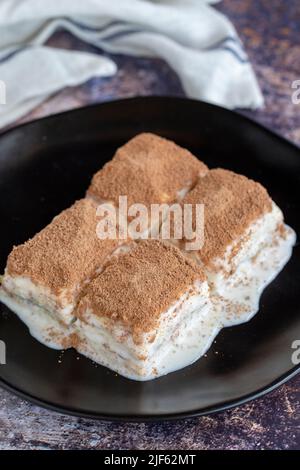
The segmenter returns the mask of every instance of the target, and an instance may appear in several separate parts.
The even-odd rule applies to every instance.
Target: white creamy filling
[[[222,296],[215,292],[211,294],[212,307],[209,312],[203,315],[200,310],[199,318],[194,317],[194,323],[190,323],[189,328],[181,330],[179,335],[174,338],[167,354],[163,356],[161,363],[156,366],[160,376],[183,368],[193,363],[206,353],[216,336],[223,327],[236,325],[247,321],[255,315],[259,308],[259,302],[260,296],[265,287],[276,277],[291,257],[292,248],[295,243],[296,237],[293,230],[286,226],[287,232],[286,240],[277,234],[274,241],[274,233],[268,237],[261,251],[257,253],[255,259],[245,259],[241,262],[233,276],[221,282],[217,287],[222,290]],[[145,380],[156,377],[149,376]]]
[[[208,269],[204,266],[205,271],[209,282],[213,283],[216,290],[220,289],[222,291],[224,290],[222,286],[224,277],[224,275],[233,273],[243,262],[250,260],[266,247],[272,244],[273,238],[276,233],[278,226],[283,223],[283,215],[281,211],[275,203],[272,203],[272,210],[261,217],[249,226],[249,227],[242,236],[233,243],[227,247],[225,254],[220,258],[213,260],[215,269],[213,270]]]
[[[111,368],[126,376],[136,380],[148,380],[182,368],[195,362],[208,350],[219,331],[224,327],[239,324],[247,321],[259,310],[259,301],[262,291],[279,273],[291,257],[293,246],[296,240],[296,236],[293,230],[285,225],[286,234],[283,238],[277,229],[283,218],[280,209],[274,204],[271,212],[265,215],[249,227],[243,238],[228,248],[224,258],[216,260],[216,265],[221,269],[218,274],[206,270],[210,282],[212,287],[211,294],[212,307],[208,310],[198,308],[191,313],[189,322],[186,328],[180,328],[178,334],[172,336],[162,354],[157,354],[154,361],[149,358],[149,367],[140,369],[137,376],[132,369],[132,358],[127,358],[130,363],[127,371],[120,368],[120,358],[117,365]],[[239,241],[241,241],[240,248],[234,257],[230,255]],[[97,339],[94,337],[90,345],[91,349],[97,347]],[[90,351],[88,355],[98,362],[97,358],[94,353]],[[229,274],[233,268],[233,274]],[[155,374],[152,369],[156,369]]]
[[[179,202],[183,200],[183,199],[192,188],[193,184],[192,181],[189,181],[187,185],[179,190],[178,190],[176,194],[178,203]],[[198,177],[201,178],[201,176]]]
[[[258,311],[260,296],[263,290],[278,274],[290,258],[296,238],[294,231],[285,225],[287,235],[283,238],[277,228],[282,219],[282,212],[274,205],[272,211],[261,218],[250,227],[236,256],[232,259],[231,252],[236,244],[229,247],[224,257],[216,262],[222,269],[218,274],[207,272],[212,287],[211,296],[212,307],[208,301],[207,284],[203,283],[198,288],[198,294],[188,298],[186,294],[163,315],[160,327],[153,342],[149,343],[146,336],[142,345],[134,345],[131,335],[124,335],[125,331],[117,325],[108,327],[107,322],[87,311],[85,321],[77,321],[68,328],[63,327],[48,313],[40,307],[7,295],[3,289],[0,290],[0,299],[10,308],[18,314],[22,321],[27,324],[33,336],[48,346],[57,348],[62,347],[63,342],[70,332],[76,331],[81,340],[77,350],[97,362],[125,376],[135,380],[149,380],[190,365],[198,359],[207,351],[217,334],[223,327],[235,325],[247,321]],[[228,274],[234,266],[235,270],[229,277],[224,272]],[[57,332],[57,338],[53,342],[53,332]],[[180,307],[174,316],[175,306]]]
[[[131,335],[119,325],[109,328],[102,323],[102,318],[88,312],[85,316],[88,322],[78,320],[75,324],[75,328],[81,340],[76,348],[81,352],[95,361],[106,366],[127,377],[137,380],[148,380],[172,371],[160,368],[164,358],[170,351],[177,337],[183,331],[194,327],[196,322],[199,328],[201,318],[209,314],[210,306],[207,283],[205,282],[194,286],[196,292],[190,295],[186,293],[165,312],[161,316],[159,328],[143,335],[141,344],[135,344]],[[170,366],[173,371],[175,365]]]
[[[283,216],[281,210],[273,203],[272,210],[260,218],[248,228],[240,239],[228,247],[224,256],[214,261],[218,272],[203,267],[211,287],[211,299],[219,315],[223,318],[222,322],[225,326],[241,323],[251,318],[259,310],[259,300],[263,290],[280,272],[291,256],[293,246],[296,240],[296,236],[293,230],[284,224],[286,239],[277,228],[283,223]]]
[[[41,307],[16,296],[13,296],[7,293],[4,289],[0,288],[0,299],[9,309],[13,311],[28,328],[32,336],[44,345],[54,349],[63,349],[69,337],[72,326],[65,326],[47,311],[42,308]]]
[[[286,233],[286,239],[282,238],[278,232],[266,238],[266,242],[262,246],[259,252],[253,258],[245,259],[240,263],[235,273],[227,278],[216,278],[214,283],[215,289],[212,293],[211,298],[216,310],[221,318],[221,324],[224,326],[232,326],[249,320],[259,310],[259,305],[260,297],[265,287],[273,281],[291,257],[293,247],[296,241],[296,234],[291,228],[285,225]]]
[[[101,334],[94,328],[92,328],[88,325],[80,325],[80,330],[79,335],[82,340],[77,346],[77,350],[94,361],[111,369],[128,378],[139,381],[144,381],[156,378],[169,373],[190,364],[185,362],[185,359],[181,356],[179,364],[175,356],[178,340],[184,333],[185,339],[191,342],[190,346],[185,343],[185,348],[191,349],[195,346],[193,340],[194,330],[200,330],[206,316],[209,316],[210,307],[207,301],[205,305],[201,302],[196,306],[196,310],[190,311],[183,309],[178,313],[186,318],[173,330],[173,334],[161,345],[157,349],[154,353],[150,354],[143,359],[136,359],[129,349],[125,348],[121,349],[119,344],[116,345],[115,339],[112,337],[110,342],[103,342]],[[199,358],[199,348],[197,348],[198,356]]]
[[[33,283],[30,278],[20,276],[14,277],[6,273],[3,278],[2,285],[6,291],[14,296],[20,297],[29,302],[41,308],[50,312],[55,317],[62,321],[66,324],[70,324],[74,319],[72,312],[74,308],[75,304],[67,301],[66,292],[62,291],[60,295],[56,296],[48,289],[46,287]]]
[[[59,294],[55,294],[48,288],[42,285],[33,282],[29,277],[19,276],[12,276],[6,271],[4,276],[2,278],[2,285],[5,291],[12,296],[18,299],[18,303],[20,303],[20,297],[26,306],[26,302],[39,308],[66,325],[69,325],[74,322],[75,318],[73,313],[77,300],[77,296],[83,286],[88,284],[91,280],[93,276],[87,278],[79,284],[75,284],[72,289],[62,289]],[[127,248],[125,245],[116,248],[107,258],[122,252],[126,252]],[[94,275],[99,274],[103,268],[101,264],[95,271]],[[72,301],[70,301],[70,297],[72,297]]]

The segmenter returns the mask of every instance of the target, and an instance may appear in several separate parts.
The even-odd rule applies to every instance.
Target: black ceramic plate
[[[0,218],[1,222],[0,269],[2,273],[12,245],[25,241],[48,223],[52,218],[76,199],[82,197],[93,173],[111,158],[116,148],[141,131],[151,131],[171,139],[189,149],[211,167],[220,166],[242,173],[263,183],[283,211],[289,224],[300,234],[300,152],[296,147],[262,127],[237,114],[212,105],[184,99],[166,98],[137,98],[88,107],[39,120],[7,132],[0,137]],[[138,420],[176,418],[205,414],[237,405],[271,390],[295,374],[300,369],[292,364],[292,342],[300,337],[300,249],[296,246],[292,259],[280,275],[263,293],[259,314],[248,323],[222,331],[207,355],[192,366],[153,381],[141,383],[128,380],[81,357],[71,350],[64,352],[60,363],[60,353],[43,346],[31,337],[22,322],[4,306],[0,306],[0,337],[7,345],[7,365],[0,365],[0,381],[3,386],[34,402],[62,412],[98,418]]]

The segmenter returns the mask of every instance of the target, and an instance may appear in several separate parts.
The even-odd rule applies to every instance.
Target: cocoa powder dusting
[[[208,172],[197,184],[191,192],[183,199],[182,204],[204,204],[204,246],[198,253],[201,260],[205,265],[209,265],[214,259],[224,255],[226,248],[237,239],[242,236],[247,228],[260,217],[272,210],[272,202],[265,188],[260,184],[251,180],[246,177],[224,169],[213,169]]]
[[[14,248],[8,258],[7,271],[9,275],[29,277],[35,283],[40,284],[57,294],[64,290],[73,292],[75,288],[92,276],[106,258],[118,245],[117,240],[101,240],[97,237],[96,230],[97,221],[96,212],[97,206],[92,200],[82,199],[55,217],[49,225],[25,243]]]
[[[91,310],[95,315],[106,317],[121,323],[130,329],[133,335],[142,332],[146,332],[155,328],[161,314],[183,295],[195,281],[205,281],[205,277],[199,266],[185,258],[177,248],[166,245],[156,240],[142,240],[133,245],[132,250],[110,260],[103,271],[90,283],[80,301],[75,314],[80,318],[84,319],[84,314],[87,309]]]
[[[169,203],[177,200],[177,192],[186,187],[193,187],[196,183],[199,176],[203,176],[208,170],[205,164],[200,161],[187,150],[180,147],[173,142],[153,134],[143,132],[118,149],[113,159],[107,163],[102,169],[95,174],[87,193],[102,200],[110,200],[117,206],[119,195],[127,195],[129,204],[138,203],[149,205],[155,203]]]

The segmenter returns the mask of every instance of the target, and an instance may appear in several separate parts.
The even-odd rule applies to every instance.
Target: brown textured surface
[[[204,247],[198,252],[202,262],[207,265],[215,258],[220,257],[224,254],[227,246],[243,235],[246,229],[255,221],[265,213],[270,211],[272,207],[272,202],[265,189],[262,185],[251,180],[242,175],[223,169],[213,169],[203,178],[198,183],[195,187],[183,200],[183,204],[204,204],[205,209],[204,240]]]
[[[92,200],[82,199],[53,219],[52,223],[24,244],[15,247],[8,258],[7,271],[10,275],[30,277],[34,282],[50,289],[53,293],[58,294],[65,289],[71,298],[77,286],[83,282],[99,268],[104,260],[117,246],[117,240],[100,240],[97,236],[96,231],[97,219],[96,214],[97,206]]]
[[[139,203],[148,206],[152,204],[176,201],[177,193],[180,189],[193,186],[198,177],[205,174],[208,168],[187,150],[180,147],[171,141],[150,133],[144,133],[138,135],[118,149],[112,161],[108,162],[101,170],[94,175],[91,185],[88,190],[89,194],[101,199],[111,201],[116,205],[118,205],[120,195],[128,197],[128,205]]]
[[[167,423],[150,423],[144,424],[100,422],[61,415],[32,405],[6,391],[0,390],[0,448],[5,449],[198,449],[300,449],[300,375],[268,395],[253,402],[222,413],[196,419]],[[291,82],[299,78],[300,56],[299,36],[300,8],[299,0],[224,0],[216,6],[230,17],[237,29],[253,64],[266,100],[265,109],[257,111],[247,111],[247,115],[251,116],[300,145],[300,105],[293,104],[291,98]],[[176,76],[164,62],[156,59],[133,58],[119,55],[113,57],[119,68],[115,77],[108,79],[96,78],[79,87],[65,89],[48,100],[24,118],[23,122],[49,114],[91,103],[106,101],[113,98],[154,94],[184,95]],[[54,46],[97,52],[95,48],[86,45],[66,33],[59,32],[48,42]]]
[[[264,449],[299,449],[300,434],[298,413],[300,406],[298,390],[300,380],[294,379],[287,384],[265,397],[248,404],[223,413],[198,418],[167,423],[116,423],[65,416],[35,406],[5,391],[1,391],[0,400],[0,447],[6,449],[110,449],[177,449],[188,450],[199,449],[231,449],[235,450]]]
[[[188,290],[197,280],[204,281],[205,277],[200,268],[194,263],[187,260],[177,248],[165,245],[158,240],[144,240],[136,243],[129,252],[112,258],[107,264],[104,269],[88,286],[84,295],[81,299],[77,311],[78,316],[84,319],[87,308],[95,313],[121,323],[136,335],[142,332],[148,332],[156,327],[161,314],[166,310]]]

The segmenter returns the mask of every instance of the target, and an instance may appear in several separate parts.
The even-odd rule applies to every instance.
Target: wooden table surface
[[[300,375],[266,396],[229,411],[205,417],[167,423],[127,424],[96,421],[61,415],[35,406],[0,389],[0,449],[235,449],[300,449]],[[253,64],[266,100],[265,110],[245,113],[300,145],[300,106],[292,103],[292,82],[300,78],[300,0],[225,0],[216,7],[227,14],[235,24]],[[93,79],[82,86],[63,90],[44,103],[20,121],[24,122],[45,115],[91,103],[107,101],[113,98],[152,94],[185,96],[177,78],[167,65],[159,60],[137,59],[114,54],[113,59],[118,63],[118,72],[115,77],[108,79]],[[58,32],[49,41],[50,45],[100,52],[82,43],[64,32]]]

